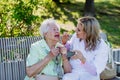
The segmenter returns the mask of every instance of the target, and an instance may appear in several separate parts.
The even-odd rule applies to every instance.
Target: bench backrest
[[[29,52],[29,47],[30,49],[31,44],[41,39],[41,37],[15,37],[13,38],[0,38],[0,80],[24,80],[25,74],[26,76],[25,69],[25,61],[27,56]]]
[[[120,74],[120,49],[112,49],[112,53],[113,59],[114,61],[119,63],[119,66],[117,63],[116,65],[117,70],[116,68],[118,74],[119,72]],[[103,32],[101,32],[100,35],[103,40],[107,42],[110,47],[112,48],[112,47],[108,41],[107,39],[107,35]]]
[[[116,68],[117,72],[119,75],[120,77],[120,49],[115,49],[111,50],[113,51],[113,58],[115,62],[119,62],[117,63],[116,64]]]

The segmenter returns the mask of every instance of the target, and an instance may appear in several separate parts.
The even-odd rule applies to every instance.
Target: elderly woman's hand
[[[59,53],[59,48],[52,48],[50,52],[50,53],[52,56],[53,57],[57,56]]]
[[[76,50],[72,51],[75,52],[75,55],[70,58],[73,59],[81,59],[79,60],[83,63],[85,63],[86,59],[81,52],[82,51]]]
[[[56,48],[58,48],[60,53],[63,54],[67,54],[67,48],[63,45],[61,43],[57,43],[56,46]]]
[[[60,52],[62,55],[67,54],[67,48],[63,47],[58,48],[60,49]]]

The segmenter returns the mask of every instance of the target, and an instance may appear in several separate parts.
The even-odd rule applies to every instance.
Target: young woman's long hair
[[[86,50],[96,50],[94,49],[98,46],[97,45],[100,41],[99,33],[100,31],[100,25],[96,18],[87,16],[88,17],[83,17],[78,20],[78,24],[81,23],[82,23],[83,29],[83,30],[86,34],[86,41],[87,47],[86,45]]]

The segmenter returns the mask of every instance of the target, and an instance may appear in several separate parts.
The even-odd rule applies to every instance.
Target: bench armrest
[[[115,61],[115,63],[116,65],[120,65],[120,62]]]

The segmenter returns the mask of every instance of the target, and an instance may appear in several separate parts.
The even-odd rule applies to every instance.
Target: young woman
[[[97,20],[93,17],[92,17],[86,16],[88,17],[83,17],[78,20],[78,24],[77,25],[75,34],[73,34],[72,38],[67,43],[67,38],[69,38],[65,35],[63,35],[63,39],[62,40],[65,45],[69,50],[75,52],[75,55],[70,58],[70,63],[72,68],[72,72],[70,73],[66,73],[63,78],[63,80],[100,80],[100,74],[105,68],[107,62],[108,56],[108,47],[104,41],[104,40],[101,39],[99,35],[100,27],[100,26]]]

